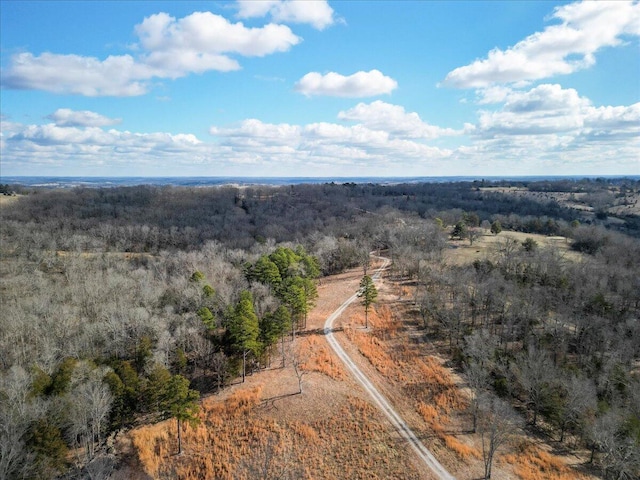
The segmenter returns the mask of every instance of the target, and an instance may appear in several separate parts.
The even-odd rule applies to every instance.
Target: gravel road
[[[328,342],[338,356],[356,379],[370,395],[376,404],[402,436],[406,439],[419,457],[433,472],[441,480],[456,480],[453,476],[446,470],[423,444],[382,394],[376,388],[373,384],[357,366],[340,345],[334,336],[332,327],[333,323],[344,311],[348,306],[359,297],[355,293],[325,320],[324,332]],[[382,266],[377,269],[372,277],[374,281],[379,281],[381,273],[390,263],[389,259],[382,257],[376,257],[383,260]]]

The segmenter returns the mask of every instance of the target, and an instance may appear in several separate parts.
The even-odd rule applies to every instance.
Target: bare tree
[[[478,418],[480,413],[480,401],[484,393],[488,388],[490,384],[490,378],[487,370],[480,364],[472,360],[465,369],[465,375],[469,389],[469,408],[472,418],[472,432],[476,434]]]
[[[4,479],[15,478],[28,478],[33,471],[35,455],[26,448],[26,440],[31,422],[39,416],[38,407],[28,400],[30,389],[30,378],[26,371],[20,367],[14,366],[5,374],[0,376],[0,478]]]
[[[73,443],[78,443],[84,448],[87,461],[91,461],[96,455],[96,447],[100,448],[102,441],[102,436],[106,423],[113,399],[108,387],[99,380],[91,378],[72,389],[68,396],[69,414],[69,434]]]
[[[624,423],[624,414],[617,410],[612,409],[597,419],[592,426],[590,434],[592,445],[592,454],[591,458],[593,462],[595,451],[599,451],[599,462],[604,478],[613,478],[617,480],[630,480],[638,478],[640,471],[640,449],[636,440],[625,432]]]
[[[496,452],[507,443],[514,434],[518,431],[521,426],[521,419],[509,404],[494,396],[483,395],[480,401],[478,429],[480,433],[482,442],[482,451],[484,466],[484,479],[491,479],[492,465]]]
[[[289,354],[290,356],[290,361],[298,381],[298,394],[303,394],[303,377],[308,373],[309,373],[305,366],[310,359],[310,354],[309,350],[302,347],[298,341],[297,343],[291,345]]]
[[[219,392],[225,384],[227,378],[229,374],[229,360],[227,356],[221,351],[215,353],[211,356],[210,365],[211,370],[216,379],[217,385],[217,391]]]
[[[482,230],[478,228],[474,227],[470,228],[468,228],[466,236],[468,236],[467,237],[469,241],[471,247],[475,241],[482,236]]]
[[[576,376],[572,376],[563,382],[564,395],[563,404],[557,417],[557,422],[560,429],[560,436],[559,441],[563,443],[566,429],[579,426],[584,417],[590,412],[595,412],[597,405],[597,396],[595,384],[591,379],[585,378],[580,378]]]
[[[533,413],[532,425],[536,427],[538,415],[550,391],[551,384],[555,376],[555,368],[552,361],[546,353],[530,346],[527,352],[521,356],[517,364],[518,370],[516,375],[527,397],[527,403]]]

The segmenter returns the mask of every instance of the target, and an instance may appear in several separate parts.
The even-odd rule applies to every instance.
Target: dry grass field
[[[468,240],[451,240],[448,242],[449,248],[445,253],[445,259],[447,263],[452,264],[459,265],[471,263],[475,260],[481,260],[490,257],[495,250],[507,239],[513,239],[520,243],[524,242],[528,237],[537,242],[539,248],[552,248],[557,250],[563,258],[570,260],[577,261],[580,259],[580,254],[570,249],[570,240],[564,237],[558,236],[547,236],[536,234],[508,231],[504,231],[497,235],[494,235],[487,231],[483,231],[483,233],[471,246]]]
[[[582,202],[589,194],[578,192],[573,193],[563,192],[545,192],[531,191],[527,188],[511,187],[484,187],[479,190],[500,193],[513,196],[517,198],[526,198],[538,201],[555,201],[562,206],[582,212],[594,212],[594,207]],[[611,195],[617,197],[613,200],[613,204],[607,210],[609,214],[622,216],[629,215],[640,215],[640,193],[636,192],[629,192],[621,193],[619,187],[612,185],[608,187],[608,191]]]

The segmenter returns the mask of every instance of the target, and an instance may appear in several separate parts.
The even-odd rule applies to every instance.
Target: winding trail
[[[427,465],[440,480],[455,480],[455,477],[448,472],[418,438],[387,400],[376,388],[373,384],[357,366],[340,345],[333,334],[333,322],[343,313],[346,308],[358,298],[356,293],[348,299],[325,320],[324,333],[328,342],[337,355],[357,380],[370,395],[379,408],[383,412],[398,431],[409,443],[423,462]],[[377,269],[372,277],[373,281],[378,281],[383,270],[390,264],[390,259],[383,257],[375,257],[383,260],[383,264]]]

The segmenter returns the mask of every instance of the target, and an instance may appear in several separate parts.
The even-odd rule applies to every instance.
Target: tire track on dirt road
[[[378,407],[387,417],[404,439],[408,441],[411,446],[420,458],[440,480],[455,480],[455,477],[451,475],[424,445],[382,394],[377,389],[364,373],[360,370],[334,337],[332,329],[333,323],[358,296],[357,292],[348,299],[325,320],[324,331],[327,341],[338,356],[356,379],[370,395]],[[377,269],[372,277],[374,281],[379,280],[382,271],[390,264],[390,259],[383,257],[375,257],[383,260],[383,264]]]

